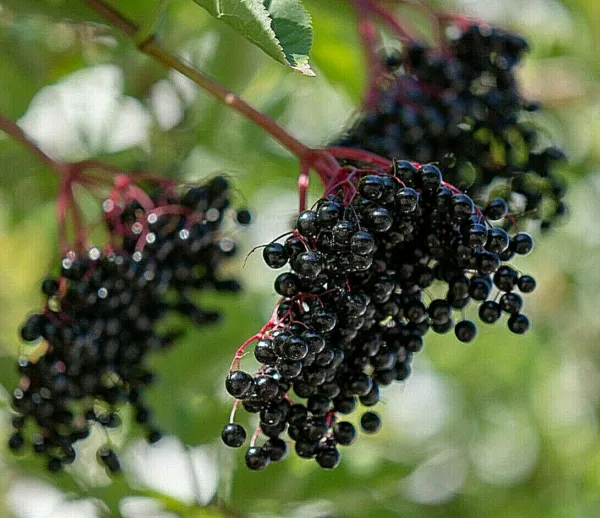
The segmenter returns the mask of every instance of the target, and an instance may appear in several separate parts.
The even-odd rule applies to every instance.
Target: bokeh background
[[[14,458],[0,442],[0,516],[26,518],[121,516],[126,518],[251,516],[256,517],[527,517],[568,518],[600,516],[600,173],[600,3],[595,0],[458,0],[437,3],[522,32],[533,47],[520,72],[523,90],[547,107],[539,122],[551,139],[565,149],[570,159],[562,174],[570,181],[568,222],[538,240],[535,252],[517,265],[538,278],[538,292],[526,300],[533,330],[517,338],[502,325],[483,328],[474,344],[461,344],[452,337],[427,336],[425,350],[415,359],[412,378],[383,392],[383,431],[344,451],[341,467],[330,473],[294,456],[257,474],[243,468],[243,452],[227,450],[218,438],[232,406],[222,383],[235,348],[266,321],[274,304],[273,276],[256,253],[244,263],[247,251],[288,229],[296,206],[297,162],[272,139],[174,73],[162,69],[105,27],[81,23],[90,15],[78,0],[0,0],[0,110],[14,119],[49,152],[68,161],[97,156],[126,169],[142,167],[191,182],[225,172],[236,185],[235,203],[254,210],[254,225],[245,232],[232,225],[229,233],[241,243],[238,259],[229,267],[247,287],[242,297],[209,296],[206,301],[224,310],[224,324],[215,329],[191,329],[174,350],[152,359],[160,376],[149,397],[157,421],[167,435],[158,445],[146,446],[124,408],[124,428],[111,436],[120,449],[124,473],[111,481],[95,461],[95,450],[103,438],[99,432],[78,446],[78,460],[63,474],[51,477],[32,455]],[[314,80],[283,69],[227,27],[215,21],[190,0],[174,0],[157,26],[166,44],[281,123],[310,145],[331,141],[351,118],[364,86],[364,65],[351,11],[344,0],[306,0],[316,33],[312,62],[318,77]],[[17,329],[27,314],[40,306],[39,281],[56,266],[58,256],[54,212],[57,178],[7,136],[0,137],[0,438],[10,433],[10,394],[17,380],[15,360],[20,348]],[[154,18],[156,2],[120,1],[149,27]],[[91,217],[98,213],[97,202],[82,195],[79,200]],[[406,9],[406,16],[426,27],[419,15]]]

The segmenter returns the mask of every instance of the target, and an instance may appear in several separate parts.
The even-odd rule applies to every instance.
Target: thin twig
[[[0,130],[19,142],[44,163],[61,176],[67,176],[70,170],[69,165],[51,157],[46,153],[13,121],[0,112]]]

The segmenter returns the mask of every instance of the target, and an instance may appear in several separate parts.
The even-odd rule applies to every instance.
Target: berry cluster
[[[407,161],[396,161],[389,171],[344,168],[314,209],[300,213],[294,232],[284,243],[272,242],[263,249],[263,258],[270,268],[292,267],[277,277],[273,288],[282,297],[269,323],[239,349],[226,380],[226,389],[236,400],[231,420],[222,431],[222,440],[230,447],[241,447],[246,439],[246,430],[232,418],[240,402],[246,411],[259,414],[260,425],[246,454],[246,465],[255,471],[283,458],[287,447],[282,437],[287,432],[299,457],[315,459],[322,468],[335,468],[341,458],[337,446],[348,446],[356,440],[355,425],[339,417],[353,412],[358,406],[373,407],[380,401],[380,387],[408,378],[413,356],[421,350],[426,332],[445,333],[453,330],[458,340],[468,343],[475,338],[478,326],[464,315],[469,306],[478,306],[478,318],[485,324],[497,323],[505,313],[509,330],[522,335],[530,326],[522,311],[523,301],[520,294],[535,290],[534,278],[520,273],[506,262],[533,249],[532,237],[519,231],[511,235],[500,226],[509,209],[504,199],[493,199],[482,211],[467,195],[443,181],[441,171],[433,164],[419,166]],[[261,366],[255,375],[240,370],[240,359],[246,347],[255,339],[254,356]],[[376,433],[382,425],[379,416],[370,410],[363,413],[359,424],[365,433]],[[268,438],[262,446],[256,446],[259,431]],[[442,294],[435,299],[433,291]]]
[[[60,277],[46,279],[41,286],[47,301],[42,312],[31,315],[20,330],[24,341],[37,343],[43,354],[35,361],[24,356],[19,360],[20,382],[13,395],[13,405],[18,414],[13,420],[14,432],[8,443],[14,452],[22,449],[28,436],[35,452],[46,454],[49,459],[48,468],[54,472],[75,459],[74,442],[88,436],[93,424],[111,428],[119,425],[118,407],[124,403],[133,405],[136,422],[145,427],[148,440],[154,442],[160,439],[160,433],[152,423],[149,409],[144,400],[143,388],[152,382],[153,374],[145,365],[148,352],[170,347],[181,331],[161,332],[156,327],[170,311],[178,312],[193,322],[202,325],[214,323],[220,314],[200,307],[194,300],[198,291],[211,288],[221,291],[238,291],[240,287],[235,280],[219,280],[218,269],[223,257],[231,255],[235,249],[232,241],[219,235],[229,202],[229,185],[225,178],[219,176],[202,186],[187,188],[181,193],[169,182],[154,183],[145,190],[127,177],[121,176],[115,180],[115,187],[103,204],[105,220],[110,235],[109,244],[105,250],[93,247],[84,252],[70,251],[62,258]],[[111,473],[119,470],[119,460],[108,444],[98,451],[98,458]],[[239,211],[236,216],[243,225],[249,222],[248,211]]]
[[[549,228],[554,220],[565,213],[565,207],[562,201],[566,187],[553,170],[554,164],[564,156],[557,148],[544,146],[529,113],[538,109],[538,105],[525,100],[520,93],[515,76],[515,69],[528,45],[521,37],[485,25],[448,26],[445,39],[440,48],[428,48],[416,43],[408,44],[401,54],[389,56],[385,61],[390,75],[379,84],[373,106],[368,106],[350,130],[339,140],[339,145],[363,149],[387,157],[412,157],[422,162],[439,162],[445,169],[446,179],[463,190],[467,188],[477,202],[486,203],[491,185],[495,194],[509,201],[511,213],[519,217],[542,219],[542,229]]]

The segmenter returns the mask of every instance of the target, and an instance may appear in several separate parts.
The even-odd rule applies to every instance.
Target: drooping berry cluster
[[[445,168],[445,179],[463,190],[468,188],[474,200],[484,204],[493,185],[495,194],[509,201],[511,213],[517,216],[542,220],[542,229],[549,228],[554,220],[564,214],[565,207],[562,201],[566,187],[553,168],[563,157],[562,152],[544,142],[540,133],[532,122],[530,112],[538,110],[538,105],[524,99],[519,90],[514,71],[528,45],[520,36],[483,25],[465,25],[464,27],[450,26],[440,48],[429,48],[416,43],[407,44],[401,53],[386,58],[390,76],[381,82],[375,94],[375,103],[365,109],[353,126],[339,141],[339,145],[359,148],[387,157],[411,157],[422,162],[439,162]]]
[[[93,247],[84,252],[71,251],[62,258],[60,276],[46,279],[41,286],[47,302],[42,312],[31,315],[20,330],[24,341],[36,343],[43,354],[36,361],[24,355],[19,361],[20,381],[13,395],[13,405],[18,414],[13,420],[14,432],[9,441],[10,449],[21,451],[28,437],[36,452],[48,455],[48,468],[54,472],[75,459],[74,442],[88,436],[93,424],[110,428],[121,424],[117,409],[126,402],[132,404],[136,422],[145,427],[148,441],[154,442],[160,439],[160,433],[151,421],[150,411],[144,400],[144,387],[152,382],[153,374],[146,365],[147,353],[169,347],[180,336],[180,331],[158,331],[157,326],[171,310],[180,313],[196,324],[205,325],[217,321],[219,313],[199,307],[196,297],[202,289],[237,292],[240,287],[236,280],[219,280],[218,271],[222,258],[231,255],[235,248],[232,240],[221,235],[220,230],[229,205],[229,184],[224,177],[216,177],[204,185],[180,190],[170,183],[153,183],[146,189],[122,175],[115,182],[115,187],[103,204],[105,219],[110,236],[109,243],[104,250]],[[98,452],[98,458],[111,473],[119,470],[118,458],[110,446],[105,444]],[[241,224],[249,223],[248,211],[239,211],[236,217]]]
[[[446,333],[452,330],[460,342],[472,341],[478,326],[464,315],[469,306],[477,306],[479,318],[484,324],[495,323],[505,314],[512,333],[526,333],[530,323],[522,311],[522,294],[535,290],[535,280],[506,263],[516,255],[530,253],[534,242],[526,233],[509,233],[489,222],[501,223],[509,208],[503,199],[494,199],[481,211],[469,197],[444,182],[440,170],[432,164],[417,167],[408,161],[397,161],[389,172],[343,169],[344,176],[313,209],[300,213],[294,233],[284,243],[272,242],[263,249],[264,262],[273,269],[290,264],[292,270],[276,277],[274,289],[282,297],[269,323],[239,349],[226,380],[226,389],[248,412],[260,414],[259,430],[269,439],[261,446],[256,446],[256,434],[245,456],[248,468],[258,470],[284,457],[287,443],[281,438],[286,432],[300,458],[313,458],[324,468],[336,468],[340,458],[337,447],[350,445],[356,440],[355,426],[339,416],[352,413],[359,404],[370,408],[380,401],[380,387],[409,377],[413,355],[421,351],[426,332]],[[241,447],[246,439],[245,429],[232,421],[223,428],[222,439],[230,447]],[[242,351],[255,339],[254,356],[261,366],[255,375],[239,370]],[[377,414],[369,410],[361,416],[361,429],[367,433],[377,432],[382,424]],[[442,294],[434,298],[428,288]]]

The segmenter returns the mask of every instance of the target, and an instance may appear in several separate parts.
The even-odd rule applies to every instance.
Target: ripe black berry
[[[247,451],[245,457],[246,464],[248,468],[254,471],[264,470],[268,465],[270,461],[270,458],[267,451],[263,447],[251,446]]]
[[[250,392],[253,386],[253,377],[242,371],[233,371],[227,376],[225,384],[228,393],[237,399],[240,399]]]
[[[472,341],[475,337],[477,333],[476,325],[472,322],[467,320],[459,321],[455,326],[455,334],[459,341],[467,343]]]
[[[241,425],[233,423],[228,423],[223,429],[221,435],[222,440],[226,445],[230,447],[237,448],[243,445],[246,439],[246,431]]]
[[[509,317],[508,322],[508,326],[511,332],[518,334],[522,334],[526,332],[529,328],[530,324],[528,319],[525,315],[521,314],[514,314]]]
[[[316,460],[319,465],[323,468],[328,469],[332,469],[336,468],[339,464],[341,458],[339,453],[337,449],[333,448],[328,448],[320,451],[316,456]]]
[[[369,411],[364,413],[361,417],[360,422],[361,428],[365,433],[369,434],[373,434],[378,432],[381,428],[382,423],[380,418],[378,414]]]
[[[264,247],[263,252],[263,258],[265,262],[269,267],[274,269],[283,267],[288,261],[288,255],[287,250],[285,246],[279,243],[274,242],[269,244]]]

